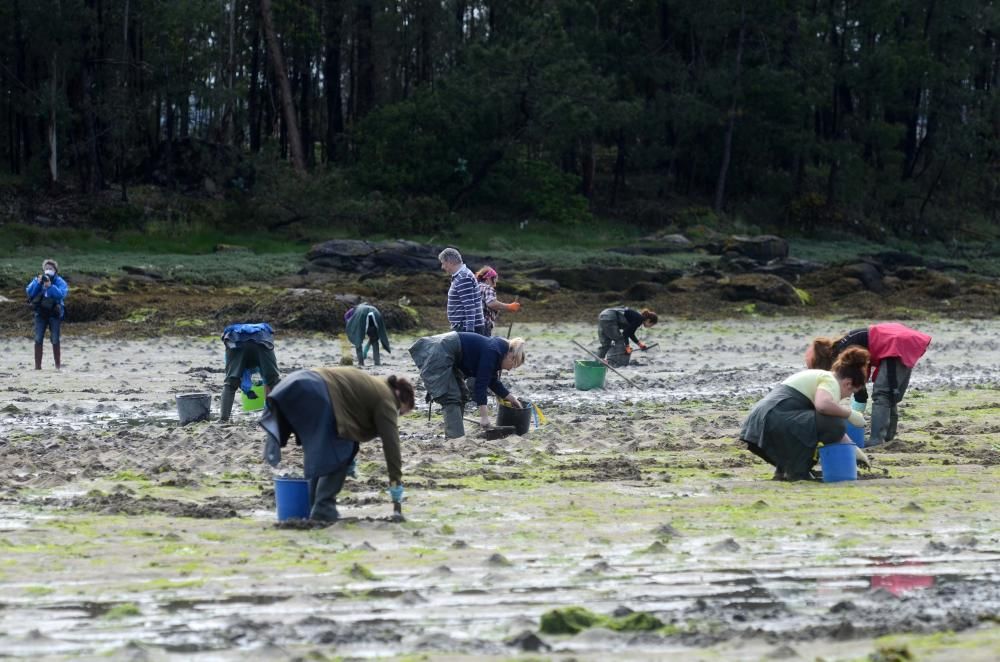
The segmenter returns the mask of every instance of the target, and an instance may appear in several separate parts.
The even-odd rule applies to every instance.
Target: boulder
[[[359,274],[370,274],[436,272],[440,271],[440,263],[437,256],[444,247],[421,244],[406,240],[396,240],[380,242],[372,242],[361,240],[330,240],[313,246],[306,256],[310,267],[322,270],[333,270]],[[489,264],[501,271],[509,267],[510,262],[490,256],[463,254],[464,261],[473,271],[485,264]]]
[[[625,298],[630,301],[647,301],[653,298],[665,289],[666,286],[660,283],[641,281],[630,286],[625,292]]]
[[[758,262],[765,263],[775,259],[784,259],[788,257],[789,249],[787,241],[775,235],[761,235],[752,237],[740,235],[734,235],[725,240],[723,247],[723,253],[734,253],[748,257]]]
[[[927,271],[924,282],[919,286],[927,296],[937,299],[947,299],[952,298],[960,294],[960,287],[956,280],[937,271]]]
[[[884,276],[883,272],[874,264],[868,261],[862,262],[845,266],[842,270],[842,275],[846,277],[855,278],[868,290],[880,294],[886,290],[883,282]]]
[[[782,278],[769,274],[735,274],[720,283],[722,297],[731,301],[740,301],[755,300],[783,306],[802,305],[798,294],[793,286]]]
[[[821,264],[807,260],[789,257],[787,258],[773,260],[764,265],[758,267],[755,272],[762,273],[769,273],[780,277],[790,281],[796,281],[800,276],[817,271],[823,268]]]
[[[543,268],[530,271],[526,274],[533,278],[551,279],[557,282],[561,288],[576,290],[605,291],[623,291],[640,281],[659,283],[668,283],[682,276],[683,272],[678,269],[651,270],[620,267],[587,267],[585,268]]]
[[[639,243],[627,246],[608,248],[609,252],[632,255],[655,255],[689,251],[694,248],[694,244],[684,236],[679,234],[672,234],[659,237],[654,236],[643,238]]]

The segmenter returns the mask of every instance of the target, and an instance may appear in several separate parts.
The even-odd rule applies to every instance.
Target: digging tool
[[[613,367],[605,360],[578,342],[574,340],[572,342],[592,356],[601,363],[621,377],[634,388],[638,386],[630,380],[623,374]]]
[[[646,351],[653,348],[658,346],[659,343],[652,343],[654,344],[646,345],[645,348],[641,348],[640,347],[641,351]]]
[[[501,439],[515,434],[515,426],[483,426],[478,420],[466,417],[463,420],[480,425],[483,431],[483,435],[486,440],[492,440]]]

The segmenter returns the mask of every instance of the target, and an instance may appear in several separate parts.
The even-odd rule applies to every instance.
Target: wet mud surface
[[[425,406],[401,421],[406,497],[403,522],[393,521],[380,445],[362,443],[358,478],[349,480],[339,502],[345,519],[336,523],[275,522],[273,475],[301,470],[301,452],[289,446],[277,473],[262,463],[256,416],[234,407],[234,423],[201,422],[178,427],[174,394],[211,392],[217,416],[223,357],[215,338],[123,340],[64,334],[64,371],[30,371],[30,340],[0,340],[0,652],[25,659],[266,659],[424,655],[429,658],[658,659],[852,659],[907,650],[922,659],[995,659],[1000,653],[1000,498],[1000,321],[910,322],[935,337],[900,405],[899,439],[869,452],[875,466],[852,484],[771,482],[771,470],[736,443],[739,426],[751,403],[799,366],[806,339],[859,326],[854,319],[668,323],[654,328],[647,339],[661,344],[621,370],[637,387],[609,372],[604,390],[577,391],[573,384],[574,339],[593,347],[592,329],[575,323],[518,325],[529,341],[527,364],[504,379],[513,392],[538,404],[548,422],[523,436],[487,441],[475,435],[445,441],[438,411],[429,423]],[[542,631],[543,613],[578,606],[607,617],[652,614],[660,625],[646,632],[591,627],[570,635]],[[335,337],[280,337],[277,352],[282,370],[340,363],[343,347]],[[405,349],[413,338],[393,337],[394,350],[373,373],[416,375]]]

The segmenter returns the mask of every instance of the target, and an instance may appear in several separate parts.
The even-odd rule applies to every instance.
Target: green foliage
[[[103,617],[108,620],[119,620],[135,616],[140,616],[142,613],[139,607],[133,603],[129,602],[115,604],[106,612]]]
[[[653,615],[645,612],[634,612],[622,617],[612,617],[599,615],[585,608],[576,606],[552,609],[541,616],[540,625],[540,631],[547,634],[575,634],[592,627],[603,627],[618,631],[651,631],[664,627],[664,623]]]
[[[478,197],[481,203],[504,207],[520,215],[527,215],[540,220],[563,225],[579,225],[591,219],[587,200],[579,195],[577,178],[561,172],[553,164],[531,159],[505,161],[497,170],[494,176]]]
[[[603,622],[605,618],[582,607],[571,606],[571,607],[554,609],[544,613],[540,620],[540,632],[547,634],[576,634]]]
[[[251,237],[258,252],[272,231],[302,242],[336,233],[367,235],[448,234],[461,224],[455,214],[486,207],[494,217],[541,220],[563,225],[584,223],[592,209],[647,229],[717,227],[724,211],[757,227],[820,236],[846,228],[873,241],[897,236],[949,242],[971,236],[994,240],[999,138],[996,93],[988,75],[1000,42],[1000,14],[974,0],[952,0],[946,12],[889,0],[820,5],[805,0],[696,3],[623,2],[610,0],[505,3],[502,12],[471,4],[456,15],[448,3],[309,3],[275,0],[272,8],[312,173],[304,178],[287,166],[288,134],[267,52],[260,51],[259,22],[243,5],[209,0],[97,5],[79,0],[0,3],[0,59],[10,71],[0,81],[5,102],[0,108],[0,214],[11,221],[44,223],[47,230],[27,243],[57,247],[72,242],[64,215],[45,208],[79,192],[86,201],[71,219],[97,230],[92,240],[167,253],[203,252],[232,236]],[[715,210],[698,218],[670,217],[678,199]],[[168,136],[175,145],[199,145],[166,166],[163,157]],[[190,188],[157,200],[147,181]],[[210,153],[235,156],[212,173]],[[49,129],[56,148],[55,173],[49,171]],[[329,72],[332,52],[351,53]],[[340,103],[345,130],[327,102]],[[360,20],[363,7],[373,10],[370,28]],[[365,53],[376,54],[371,68],[360,61]],[[115,202],[124,183],[130,201]]]

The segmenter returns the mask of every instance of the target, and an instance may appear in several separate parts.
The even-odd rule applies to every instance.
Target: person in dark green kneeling
[[[229,420],[237,386],[252,397],[251,373],[255,369],[259,369],[265,385],[265,392],[268,393],[281,381],[273,346],[274,331],[268,323],[233,323],[224,329],[221,337],[226,347],[224,384],[221,397],[220,420],[224,422]]]
[[[403,496],[401,460],[397,416],[409,413],[414,408],[414,390],[410,381],[400,377],[379,378],[353,367],[296,370],[280,383],[268,397],[268,409],[259,422],[266,432],[264,457],[273,467],[281,461],[281,449],[293,432],[304,450],[304,477],[310,481],[310,520],[333,521],[339,518],[336,499],[348,475],[353,475],[354,461],[361,443],[380,436],[389,478],[389,491],[394,503],[401,503]]]

